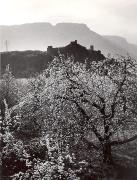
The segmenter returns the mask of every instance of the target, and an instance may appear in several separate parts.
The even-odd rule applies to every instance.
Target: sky
[[[49,22],[55,24],[61,22],[66,22],[83,23],[87,24],[90,29],[102,35],[116,35],[121,36],[126,38],[129,42],[137,44],[137,0],[0,0],[0,25],[7,25],[20,24],[36,22]]]

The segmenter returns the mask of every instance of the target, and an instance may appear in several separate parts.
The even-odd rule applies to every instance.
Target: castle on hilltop
[[[102,54],[100,50],[94,50],[94,46],[92,44],[88,50],[86,47],[85,47],[77,43],[77,40],[74,41],[70,42],[71,43],[64,47],[53,48],[52,46],[48,46],[47,50],[47,54],[53,56],[57,56],[59,52],[61,54],[62,54],[66,56],[74,56],[75,59],[79,61],[83,62],[83,60],[88,59],[91,61],[93,60],[95,61],[99,61],[104,59],[105,58],[103,54]]]
[[[71,43],[66,46],[62,47],[54,48],[52,46],[48,46],[47,51],[34,51],[30,50],[26,51],[20,51],[2,52],[0,56],[0,74],[3,74],[8,64],[10,64],[11,69],[14,76],[18,78],[23,78],[33,76],[36,74],[34,73],[39,73],[41,72],[48,67],[48,64],[53,60],[56,55],[57,57],[59,53],[64,55],[67,57],[73,56],[75,62],[77,61],[81,63],[87,62],[87,66],[93,61],[101,61],[105,59],[104,55],[98,50],[94,50],[94,46],[92,44],[89,49],[77,43],[77,40],[74,41],[70,42]]]

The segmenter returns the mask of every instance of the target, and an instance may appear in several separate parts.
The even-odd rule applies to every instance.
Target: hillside
[[[1,55],[1,66],[2,74],[4,73],[7,65],[10,64],[10,68],[12,71],[13,75],[17,78],[24,78],[32,76],[34,76],[34,74],[41,72],[46,68],[53,58],[45,53],[46,52],[38,51],[14,51],[10,52],[3,52]]]
[[[102,36],[99,34],[89,29],[86,24],[70,23],[61,23],[57,24],[54,26],[49,23],[34,23],[30,24],[17,25],[9,26],[0,26],[0,32],[1,36],[0,39],[1,51],[5,51],[6,47],[5,43],[6,39],[8,43],[8,50],[10,51],[21,50],[46,50],[47,46],[51,45],[55,47],[64,46],[70,42],[76,39],[78,40],[78,42],[84,46],[88,47],[93,44],[96,50],[101,50],[106,56],[108,53],[115,54],[120,54],[124,55],[127,54],[127,49],[132,56],[133,54],[136,58],[137,56],[137,50],[136,52],[137,47],[135,45],[129,44],[126,40],[126,42],[123,47],[123,45],[119,44],[115,38],[111,38],[108,36]],[[128,49],[127,47],[128,44]]]
[[[112,43],[114,43],[121,48],[126,50],[128,52],[134,57],[136,58],[137,56],[137,45],[129,43],[128,42],[125,38],[117,36],[110,36],[106,35],[108,36],[103,36],[110,41]]]
[[[2,52],[1,55],[1,68],[2,74],[4,73],[7,65],[9,64],[13,74],[14,74],[15,77],[19,78],[23,78],[27,77],[34,76],[35,73],[39,73],[41,72],[48,67],[48,64],[53,60],[55,56],[58,56],[58,50],[62,54],[67,58],[69,56],[73,56],[73,60],[76,61],[83,63],[84,63],[86,59],[87,65],[88,66],[89,65],[91,61],[100,61],[104,59],[105,58],[103,54],[102,55],[100,51],[96,51],[95,52],[94,47],[90,47],[90,49],[85,48],[87,47],[82,46],[75,41],[72,42],[64,47],[56,48],[51,47],[53,46],[48,47],[47,51],[34,51],[30,50],[24,51],[14,51]]]

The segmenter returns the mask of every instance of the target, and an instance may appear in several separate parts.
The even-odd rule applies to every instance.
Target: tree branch
[[[58,98],[70,101],[74,103],[77,107],[79,111],[80,113],[81,111],[81,113],[86,120],[90,120],[88,119],[92,118],[88,116],[86,112],[79,104],[75,99],[73,99],[66,97],[57,96],[57,98]],[[100,142],[102,142],[104,139],[103,138],[98,131],[94,125],[92,124],[91,130],[92,130]]]
[[[93,148],[97,150],[101,149],[100,148],[100,146],[95,145],[93,142],[89,141],[84,137],[83,140],[84,143],[87,144],[87,148],[89,149]]]
[[[110,114],[109,119],[112,119],[114,117],[115,113],[115,109],[117,104],[116,100],[118,95],[122,88],[122,86],[123,86],[126,79],[126,74],[123,79],[118,88],[113,100],[113,102],[111,106],[111,116]]]
[[[122,141],[112,141],[111,144],[113,146],[117,145],[121,145],[135,140],[137,139],[137,135],[134,135],[133,137],[126,139]]]

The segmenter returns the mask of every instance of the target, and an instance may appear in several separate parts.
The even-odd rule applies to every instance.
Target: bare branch
[[[133,137],[126,139],[122,141],[112,141],[111,144],[113,146],[117,145],[121,145],[135,140],[137,139],[137,135],[134,135]]]
[[[93,149],[99,150],[100,148],[100,146],[95,145],[93,142],[89,141],[84,137],[83,140],[83,142],[87,145],[88,149],[95,148]]]

